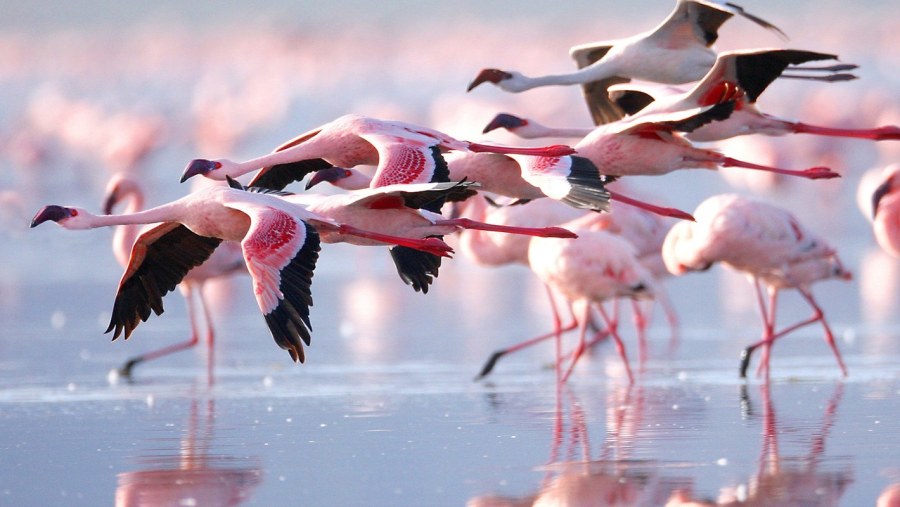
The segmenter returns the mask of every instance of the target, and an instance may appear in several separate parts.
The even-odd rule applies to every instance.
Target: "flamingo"
[[[112,332],[114,340],[123,334],[126,340],[139,323],[148,319],[152,310],[158,315],[164,312],[162,298],[179,284],[191,269],[203,263],[222,241],[240,241],[245,263],[251,276],[256,300],[277,345],[288,351],[295,363],[305,360],[302,344],[310,344],[309,307],[312,303],[310,285],[320,246],[319,231],[328,234],[327,239],[335,241],[351,236],[366,244],[399,244],[425,250],[438,255],[449,256],[452,249],[442,241],[433,238],[419,239],[390,236],[331,221],[277,196],[217,185],[206,188],[160,206],[128,214],[96,216],[81,208],[50,205],[38,210],[31,223],[31,228],[49,220],[67,229],[80,230],[131,224],[160,224],[141,234],[134,243],[128,265],[120,281],[107,333]]]
[[[484,68],[468,86],[468,92],[484,82],[491,82],[505,91],[517,93],[540,86],[581,84],[594,122],[598,125],[623,118],[623,111],[609,99],[607,89],[614,84],[624,83],[634,79],[669,84],[683,84],[701,79],[715,62],[716,54],[711,47],[718,37],[718,28],[734,15],[738,14],[786,38],[782,31],[770,23],[748,13],[734,3],[709,0],[677,0],[675,8],[663,22],[651,31],[616,40],[583,44],[570,48],[570,54],[580,70],[572,73],[537,77],[528,77],[518,72]]]
[[[496,146],[457,140],[439,131],[408,123],[382,120],[354,114],[348,114],[284,143],[269,154],[239,163],[224,159],[215,160],[195,159],[188,164],[181,178],[182,182],[197,174],[218,180],[239,176],[260,169],[249,185],[280,190],[293,181],[300,181],[308,173],[334,166],[350,168],[359,165],[377,165],[372,187],[383,186],[392,184],[437,182],[446,181],[446,165],[440,150],[451,150],[560,156],[574,153],[570,147],[558,145],[535,148]]]
[[[661,247],[668,230],[660,217],[633,207],[620,208],[611,213],[602,214],[578,212],[551,200],[541,200],[529,202],[523,205],[488,208],[483,205],[473,206],[469,204],[483,202],[472,198],[461,205],[465,207],[463,213],[484,217],[495,223],[540,225],[570,223],[577,223],[579,229],[600,230],[622,237],[630,243],[639,262],[655,278],[652,289],[655,297],[662,304],[673,333],[677,325],[677,317],[660,283],[661,278],[669,275],[662,260]],[[492,266],[514,263],[527,265],[530,238],[500,235],[475,231],[465,231],[460,237],[459,247],[463,254],[477,263]],[[494,351],[475,380],[488,376],[502,357],[555,336],[555,331]],[[647,316],[636,300],[632,299],[633,318],[638,334],[641,363],[645,360],[647,351],[646,340]],[[561,333],[570,331],[578,327],[578,320],[574,316],[570,322],[560,327]],[[585,347],[590,348],[606,338],[607,333],[598,333]],[[611,319],[614,328],[618,320],[617,306]],[[551,298],[551,308],[556,301]]]
[[[872,195],[872,207],[873,227],[876,240],[881,247],[892,256],[900,258],[900,164],[893,164],[886,168],[882,175],[882,183],[877,187]]]
[[[604,301],[619,298],[631,298],[652,297],[653,277],[639,262],[633,246],[624,239],[606,231],[584,228],[584,217],[564,223],[563,227],[578,234],[578,238],[564,241],[551,238],[533,238],[529,244],[528,255],[529,266],[546,287],[552,303],[557,293],[564,298],[571,311],[572,305],[577,304],[583,307],[582,314],[577,317],[579,325],[579,336],[578,343],[566,373],[560,371],[561,352],[560,347],[560,318],[555,304],[551,303],[554,316],[554,331],[557,338],[557,378],[562,382],[566,381],[586,347],[586,333],[592,305],[598,310],[623,362],[629,382],[633,380],[624,345],[611,318],[602,305]],[[594,218],[588,215],[587,220]]]
[[[212,353],[215,333],[211,311],[204,293],[206,282],[247,271],[240,245],[231,241],[223,241],[213,252],[207,260],[200,265],[188,271],[178,286],[186,302],[191,331],[191,336],[189,340],[140,355],[129,359],[117,371],[119,375],[130,377],[134,367],[141,363],[196,346],[199,342],[200,335],[195,296],[199,303],[199,309],[205,319],[206,335],[210,372],[212,368]],[[127,201],[125,213],[133,213],[143,209],[145,196],[139,182],[125,173],[116,173],[109,181],[104,202],[104,213],[110,215],[117,204]],[[113,251],[116,258],[123,268],[128,266],[132,248],[140,232],[136,224],[117,226],[113,238]]]
[[[617,176],[636,175],[661,175],[680,169],[701,168],[714,170],[719,167],[738,167],[812,179],[827,179],[841,176],[825,167],[815,167],[803,170],[791,170],[757,164],[736,159],[715,151],[694,146],[678,132],[692,131],[711,121],[723,120],[733,111],[734,101],[726,101],[714,105],[677,112],[623,120],[597,127],[589,132],[574,146],[579,156],[587,158],[605,175]],[[517,135],[524,126],[526,136],[554,135],[558,129],[544,126],[534,121],[504,113],[497,116],[486,126],[485,131],[504,127]]]
[[[716,141],[747,134],[760,134],[770,136],[782,136],[790,134],[803,134],[876,140],[900,140],[900,126],[885,126],[869,129],[836,128],[809,124],[766,114],[757,107],[756,102],[761,93],[791,64],[803,63],[814,60],[837,59],[835,55],[808,51],[763,49],[735,51],[720,54],[716,63],[704,79],[689,90],[683,92],[650,84],[631,84],[610,87],[610,93],[614,100],[634,105],[630,113],[636,116],[688,109],[717,102],[727,95],[737,102],[735,110],[727,119],[707,124],[685,135],[691,140],[699,142]],[[850,64],[826,67],[796,67],[797,70],[826,71],[824,75],[804,74],[804,78],[826,81],[838,81],[855,79],[855,75],[833,72],[837,70],[851,70],[857,66]]]
[[[662,250],[664,261],[669,271],[678,276],[687,272],[708,269],[713,263],[720,262],[746,274],[753,280],[764,325],[762,339],[745,348],[742,354],[740,376],[745,377],[751,354],[758,346],[763,346],[763,355],[758,370],[768,377],[770,349],[777,339],[796,329],[818,321],[824,328],[826,342],[834,354],[842,374],[846,376],[846,369],[823,311],[813,297],[809,286],[816,281],[834,278],[849,280],[852,275],[842,265],[835,250],[824,239],[800,224],[794,216],[782,208],[732,194],[722,194],[708,198],[700,204],[694,214],[697,221],[686,225],[676,224],[667,235]],[[786,288],[796,288],[814,311],[813,316],[775,332],[775,312],[778,293]],[[769,297],[768,308],[764,300],[761,284],[767,288]]]

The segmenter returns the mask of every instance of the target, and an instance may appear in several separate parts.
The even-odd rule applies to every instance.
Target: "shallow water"
[[[137,165],[157,203],[185,193],[176,182],[185,161],[198,156],[252,157],[301,132],[348,111],[421,122],[463,137],[476,137],[484,122],[500,109],[538,116],[553,125],[585,124],[587,116],[576,90],[539,90],[514,96],[485,88],[463,94],[467,80],[484,65],[565,71],[567,46],[596,38],[601,28],[622,36],[648,26],[626,3],[575,2],[551,11],[541,3],[485,2],[366,11],[355,2],[342,4],[340,27],[327,23],[335,14],[313,9],[294,20],[279,1],[260,9],[247,29],[243,11],[181,10],[165,3],[152,14],[90,2],[77,13],[17,5],[3,21],[18,20],[0,38],[0,76],[3,132],[29,134],[4,148],[0,162],[0,495],[0,505],[525,505],[663,505],[696,498],[723,505],[874,505],[879,494],[900,481],[900,264],[877,249],[853,197],[863,169],[897,160],[897,146],[859,141],[768,140],[786,165],[830,164],[845,175],[840,181],[783,183],[764,191],[834,243],[855,280],[823,282],[812,288],[833,327],[850,374],[842,379],[818,327],[804,328],[783,339],[774,349],[771,381],[737,378],[739,352],[761,334],[753,293],[745,279],[722,268],[666,282],[682,323],[674,339],[658,308],[650,329],[649,358],[640,364],[627,309],[621,319],[637,381],[630,387],[612,346],[604,343],[580,363],[568,385],[557,390],[548,343],[502,360],[487,380],[472,381],[492,350],[550,329],[551,321],[543,290],[525,268],[486,269],[458,256],[445,262],[429,295],[417,294],[398,281],[385,251],[326,245],[313,278],[313,340],[304,365],[295,365],[272,341],[243,276],[212,289],[217,334],[212,356],[205,346],[137,367],[131,380],[108,374],[131,356],[187,338],[189,325],[180,295],[168,295],[165,314],[141,325],[128,342],[103,335],[121,269],[109,253],[110,231],[70,232],[47,225],[28,231],[27,220],[41,205],[55,203],[97,208],[113,161],[78,135],[92,129],[51,130],[71,119],[37,111],[61,97],[76,103],[85,123],[98,111],[160,114],[166,124],[165,142]],[[851,19],[841,19],[843,2],[765,2],[744,5],[790,33],[789,46],[838,52],[844,61],[861,63],[860,80],[806,94],[807,83],[778,83],[765,96],[767,110],[830,122],[900,124],[900,65],[895,58],[894,4],[874,1]],[[713,192],[733,191],[721,175],[698,171],[637,182],[640,189],[688,211]],[[781,43],[746,22],[731,22],[720,39],[721,49]],[[802,299],[786,293],[778,310],[784,322],[808,315]],[[203,117],[224,118],[210,140],[201,136]],[[672,2],[646,2],[646,9],[665,13]],[[766,154],[751,146],[743,158]]]

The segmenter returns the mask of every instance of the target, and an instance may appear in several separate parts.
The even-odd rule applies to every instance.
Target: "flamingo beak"
[[[105,196],[102,207],[103,212],[105,215],[109,215],[113,213],[113,208],[118,201],[118,188],[115,188]]]
[[[194,159],[187,165],[179,182],[183,183],[190,178],[197,175],[204,175],[221,166],[220,164],[206,159]]]
[[[877,214],[878,207],[880,202],[884,196],[888,194],[891,190],[891,180],[889,179],[877,187],[874,192],[872,198],[872,218],[874,219]]]
[[[333,184],[338,181],[348,176],[348,171],[339,167],[331,167],[314,172],[308,181],[305,189],[308,190],[314,186],[322,182],[328,182]]]
[[[467,93],[482,83],[489,82],[496,84],[504,80],[512,78],[512,74],[498,69],[488,68],[490,69],[483,69],[467,87]]]
[[[518,117],[507,113],[499,113],[487,124],[482,133],[487,133],[493,130],[500,128],[511,130],[527,125],[527,120]]]
[[[56,205],[48,205],[39,210],[33,218],[30,227],[33,228],[48,220],[58,222],[71,216],[71,210],[68,208]]]

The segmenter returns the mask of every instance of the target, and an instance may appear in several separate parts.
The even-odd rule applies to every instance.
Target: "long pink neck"
[[[183,215],[179,211],[179,201],[175,201],[157,207],[142,211],[117,215],[89,215],[88,228],[95,228],[111,226],[138,224],[149,224],[176,221],[180,221]]]
[[[265,167],[275,165],[294,162],[310,158],[309,154],[315,147],[314,138],[295,146],[274,152],[239,163],[233,163],[233,165],[227,172],[228,175],[235,178],[240,176]]]

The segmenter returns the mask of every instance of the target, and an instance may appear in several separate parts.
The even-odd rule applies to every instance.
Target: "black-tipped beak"
[[[50,205],[44,207],[36,213],[31,222],[30,228],[33,228],[48,220],[57,222],[71,216],[71,212],[69,208],[56,205]]]
[[[479,85],[484,82],[490,82],[496,84],[503,80],[512,78],[511,74],[502,70],[489,68],[490,69],[483,69],[467,87],[467,92],[470,91]]]
[[[890,192],[891,188],[891,180],[889,179],[877,187],[874,192],[872,198],[872,218],[874,219],[877,214],[878,207],[880,202],[884,196]]]
[[[193,159],[186,167],[180,180],[181,184],[190,178],[197,175],[204,175],[220,166],[215,162],[204,159]]]
[[[518,117],[507,113],[499,113],[487,124],[482,133],[487,133],[498,128],[503,128],[510,130],[527,125],[527,120]]]
[[[349,173],[346,169],[338,167],[332,167],[320,170],[313,173],[307,183],[305,189],[308,190],[314,186],[322,182],[328,182],[333,184],[349,175]]]

